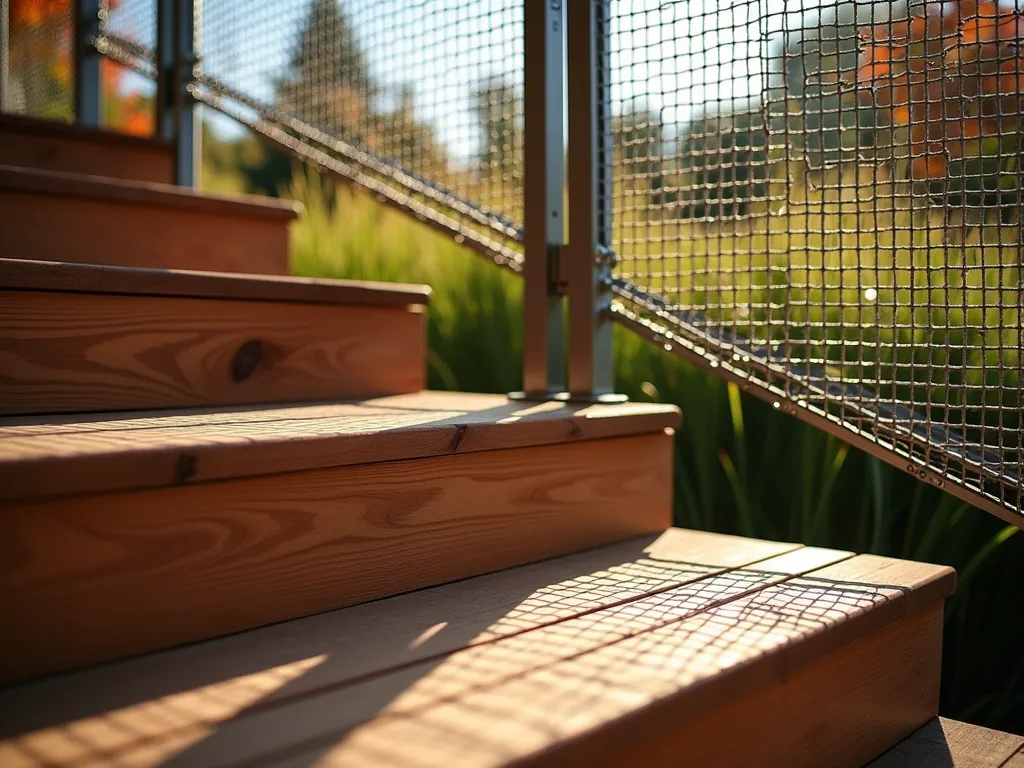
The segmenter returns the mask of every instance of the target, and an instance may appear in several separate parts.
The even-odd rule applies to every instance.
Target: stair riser
[[[38,121],[5,117],[0,119],[0,164],[44,170],[69,172],[135,181],[174,184],[174,158],[172,146],[164,143],[114,134],[104,134],[97,131],[59,124],[51,125]]]
[[[938,715],[944,601],[938,600],[822,657],[803,663],[798,658],[761,669],[762,686],[752,688],[748,681],[731,688],[726,675],[707,688],[705,695],[670,701],[642,718],[627,718],[594,738],[523,763],[530,766],[580,765],[609,766],[661,765],[698,765],[733,766],[858,768],[879,755]],[[710,654],[707,663],[716,663]]]
[[[186,298],[0,290],[0,414],[16,414],[143,409],[362,398],[419,391],[425,386],[425,308],[346,306]]]
[[[660,432],[628,437],[285,474],[229,482],[39,503],[0,510],[6,535],[0,544],[0,612],[8,628],[0,658],[0,682],[69,669],[259,626],[547,558],[664,529],[672,522],[672,436]]]
[[[4,258],[39,259],[122,266],[288,275],[288,220],[281,218],[249,217],[170,207],[159,204],[129,204],[90,197],[67,196],[6,189],[0,191],[0,229],[4,234],[1,246]]]

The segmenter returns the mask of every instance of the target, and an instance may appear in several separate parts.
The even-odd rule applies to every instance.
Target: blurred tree
[[[512,84],[500,77],[492,77],[484,81],[474,94],[474,110],[480,126],[482,136],[478,167],[481,180],[490,183],[498,183],[502,178],[521,174],[523,158],[522,118],[523,112],[522,99]]]
[[[680,217],[696,219],[744,216],[750,212],[751,203],[766,197],[768,177],[764,120],[755,105],[724,114],[709,114],[692,122],[679,140],[678,181],[672,185],[679,187]]]
[[[289,113],[317,128],[336,134],[354,142],[362,139],[366,131],[372,88],[364,54],[348,21],[337,0],[313,0],[290,60],[288,74],[275,83],[277,105]]]
[[[793,157],[802,157],[811,168],[817,169],[855,158],[858,151],[874,144],[877,111],[843,98],[844,74],[856,71],[860,46],[859,25],[874,23],[906,13],[906,1],[893,2],[863,4],[843,2],[831,7],[818,7],[802,13],[793,27],[787,25],[773,40],[769,57],[769,83],[765,98],[770,116],[769,131],[775,145],[782,147]]]
[[[9,35],[10,46],[9,67],[10,96],[9,107],[12,111],[37,117],[72,120],[74,107],[73,21],[71,0],[10,0]],[[154,100],[129,84],[128,69],[104,57],[101,61],[101,83],[104,110],[103,123],[105,127],[137,135],[153,135],[155,113]],[[108,0],[108,11],[115,12],[122,0]]]
[[[932,192],[932,202],[947,208],[960,207],[978,223],[984,221],[985,210],[998,209],[1004,222],[1013,218],[1019,205],[1021,158],[1020,132],[1024,110],[1024,23],[1020,11],[1004,8],[995,3],[959,0],[955,2],[928,2],[922,12],[897,22],[874,25],[864,32],[865,43],[854,79],[861,101],[885,114],[895,128],[888,162],[897,178],[909,178],[924,185]]]
[[[612,121],[613,153],[622,166],[626,175],[636,177],[649,177],[659,171],[666,144],[664,124],[660,114],[641,101],[634,101],[622,114],[613,116]]]

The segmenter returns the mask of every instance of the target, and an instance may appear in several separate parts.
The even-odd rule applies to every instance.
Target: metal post
[[[524,241],[525,259],[523,392],[516,395],[530,399],[545,399],[565,390],[565,381],[563,301],[558,273],[558,252],[565,242],[564,191],[564,14],[562,0],[537,0],[524,4],[524,130],[525,181],[524,198]]]
[[[0,112],[8,112],[11,107],[8,103],[10,91],[9,80],[9,34],[10,12],[10,0],[0,0]]]
[[[99,127],[102,119],[102,98],[100,68],[100,56],[93,42],[100,34],[101,14],[104,10],[102,0],[76,0],[74,21],[75,27],[75,117],[77,123],[91,127]]]
[[[201,0],[176,0],[176,41],[177,59],[175,65],[176,78],[174,83],[176,123],[174,137],[176,148],[175,180],[178,185],[190,187],[198,186],[200,178],[201,144],[201,127],[198,114],[198,104],[187,89],[193,82],[198,61],[197,44],[197,23]]]
[[[625,399],[613,393],[612,326],[605,314],[610,305],[610,285],[613,257],[609,246],[611,234],[610,123],[610,61],[608,49],[608,0],[582,0],[568,5],[567,34],[568,85],[568,142],[569,242],[565,252],[564,264],[568,285],[569,309],[569,381],[571,397],[575,400],[615,401]]]
[[[176,131],[176,86],[177,74],[176,67],[177,55],[176,32],[177,21],[176,10],[176,0],[157,0],[157,76],[156,115],[157,137],[170,142],[174,142]]]

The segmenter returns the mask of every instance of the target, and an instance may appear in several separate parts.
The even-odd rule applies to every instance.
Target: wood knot
[[[253,374],[263,360],[264,354],[264,343],[258,339],[252,339],[242,344],[233,356],[230,366],[232,380],[236,383],[243,382]]]

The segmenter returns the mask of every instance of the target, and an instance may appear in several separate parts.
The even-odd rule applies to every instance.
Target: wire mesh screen
[[[518,247],[522,202],[522,3],[515,0],[488,2],[406,2],[399,0],[206,0],[202,7],[200,46],[203,70],[196,95],[311,160],[338,170],[420,217],[495,256],[499,262],[517,269],[521,260]]]
[[[728,3],[613,1],[609,29],[611,106],[613,246],[617,254],[617,310],[670,347],[681,347],[773,400],[777,408],[812,416],[821,423],[902,457],[904,468],[951,490],[968,489],[1016,518],[1021,504],[1021,274],[1024,222],[1021,216],[1021,85],[1024,81],[1024,18],[1010,6],[970,2],[785,3],[780,0],[738,0]]]
[[[8,38],[6,90],[3,107],[5,111],[34,117],[71,120],[74,113],[74,30],[71,0],[9,0],[7,26]]]

